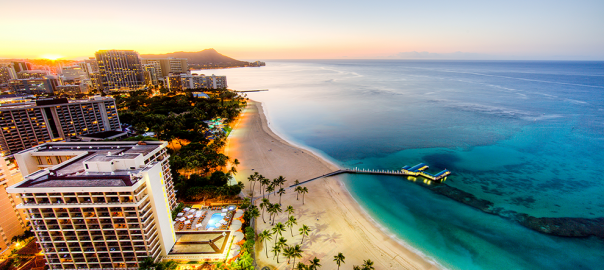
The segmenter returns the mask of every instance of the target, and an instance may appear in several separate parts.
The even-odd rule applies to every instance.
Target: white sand
[[[413,252],[386,234],[373,222],[365,214],[336,176],[313,181],[304,185],[309,189],[304,206],[301,199],[296,201],[296,193],[290,188],[282,198],[283,208],[291,204],[296,210],[294,215],[298,220],[298,224],[293,227],[294,237],[291,237],[289,227],[283,234],[290,244],[300,244],[301,238],[297,230],[304,224],[313,229],[302,245],[303,253],[302,262],[306,263],[315,256],[321,260],[322,269],[337,269],[332,257],[341,251],[346,259],[341,269],[351,269],[353,265],[361,265],[365,259],[371,259],[376,269],[438,269],[439,267]],[[247,193],[249,189],[247,178],[252,173],[257,172],[270,179],[283,175],[288,181],[284,187],[291,185],[296,179],[304,181],[338,169],[336,166],[305,150],[294,146],[275,135],[269,128],[260,103],[251,101],[230,136],[225,151],[228,156],[239,159],[241,163],[238,168],[237,180],[245,183]],[[280,269],[292,269],[285,257],[281,256],[278,264],[270,251],[273,244],[272,239],[269,243],[269,258],[267,259],[263,243],[257,247],[258,267],[271,266]],[[269,223],[264,223],[260,217],[257,226],[257,232],[271,228]],[[284,212],[277,217],[276,221],[285,223],[288,214]],[[279,202],[278,196],[270,195],[271,203]],[[255,195],[257,198],[259,190],[257,183]],[[265,212],[265,218],[268,222],[268,216]]]

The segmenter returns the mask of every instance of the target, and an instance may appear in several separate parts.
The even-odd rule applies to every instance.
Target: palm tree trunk
[[[279,204],[281,204],[281,193],[280,195]]]
[[[265,247],[267,259],[270,258],[268,256],[267,241],[266,239],[265,242]]]
[[[266,221],[264,219],[264,209],[263,207],[262,214],[262,218],[264,223],[266,223]]]
[[[305,196],[304,195],[306,194],[303,194],[303,206],[305,203],[305,199],[304,201]]]

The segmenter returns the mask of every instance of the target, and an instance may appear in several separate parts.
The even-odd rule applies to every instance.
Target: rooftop
[[[17,153],[16,155],[31,154],[30,158],[44,156],[59,156],[64,150],[66,156],[76,156],[53,167],[37,171],[25,177],[25,181],[21,182],[17,187],[21,188],[30,187],[109,187],[132,186],[142,177],[140,173],[150,168],[141,160],[166,143],[157,141],[143,142],[133,142],[104,142],[100,143],[66,142],[58,142],[48,143]],[[121,165],[114,165],[114,160],[116,164],[122,162],[126,163]],[[139,161],[134,160],[140,157]],[[95,167],[99,163],[104,163]]]

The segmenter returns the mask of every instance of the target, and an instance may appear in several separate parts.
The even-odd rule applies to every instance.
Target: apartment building
[[[183,74],[177,75],[181,78],[180,87],[183,89],[220,89],[227,88],[226,76],[217,76],[215,75],[209,76],[194,74],[186,73],[188,74]],[[169,88],[172,89],[172,87]]]
[[[142,58],[141,62],[144,66],[145,64],[155,66],[156,78],[163,78],[167,77],[171,73],[177,74],[178,73],[185,73],[189,70],[188,61],[186,58]]]
[[[22,203],[16,194],[8,194],[6,190],[8,187],[21,181],[22,179],[20,172],[14,163],[9,164],[7,160],[2,157],[0,160],[0,209],[3,211],[0,211],[0,253],[5,252],[11,244],[12,237],[23,234],[27,227],[27,220],[24,212],[17,209],[16,205]]]
[[[105,142],[91,143],[59,142],[47,143],[15,154],[15,158],[24,176],[24,181],[7,188],[8,193],[19,194],[23,202],[16,208],[24,209],[28,216],[34,233],[51,269],[138,269],[138,263],[148,257],[158,260],[169,253],[176,240],[170,212],[176,204],[166,148],[167,142],[149,142]]]
[[[69,101],[65,98],[59,99],[49,99],[4,105],[0,107],[0,151],[6,156],[46,142],[62,140],[67,138],[107,131],[121,131],[121,127],[114,98],[96,97],[88,100]]]
[[[103,50],[95,52],[95,55],[101,79],[102,90],[107,91],[119,91],[123,90],[127,91],[140,89],[144,84],[144,75],[139,55],[136,51],[128,50]]]

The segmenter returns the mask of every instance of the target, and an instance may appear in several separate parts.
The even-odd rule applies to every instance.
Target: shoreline
[[[316,256],[326,268],[337,267],[332,257],[341,251],[346,257],[346,266],[361,265],[366,258],[374,261],[376,269],[443,269],[444,267],[407,244],[372,218],[350,193],[342,180],[337,177],[316,180],[303,185],[311,191],[306,195],[304,205],[301,197],[297,201],[295,193],[289,192],[282,196],[282,205],[292,205],[297,211],[293,214],[298,220],[298,225],[294,226],[295,232],[303,224],[309,225],[313,230],[302,245],[304,252],[301,262],[306,262]],[[235,176],[236,180],[246,184],[245,193],[249,192],[247,177],[255,171],[270,179],[283,175],[288,180],[286,185],[293,184],[295,179],[302,181],[339,169],[337,165],[325,159],[313,151],[290,142],[277,135],[270,127],[269,119],[265,113],[262,103],[249,100],[248,105],[243,111],[240,119],[234,126],[225,148],[225,153],[229,156],[240,160],[239,173]],[[268,259],[262,242],[256,248],[258,267],[269,266],[280,269],[292,269],[285,258],[281,256],[278,264],[270,253]],[[271,228],[269,223],[263,223],[261,216],[256,220],[257,232]],[[282,234],[289,242],[300,243],[301,237],[297,235],[291,236],[289,230]],[[276,218],[276,222],[284,222],[287,218],[287,214],[281,214]],[[274,195],[269,198],[274,204],[280,198]],[[269,249],[273,241],[268,241]]]

